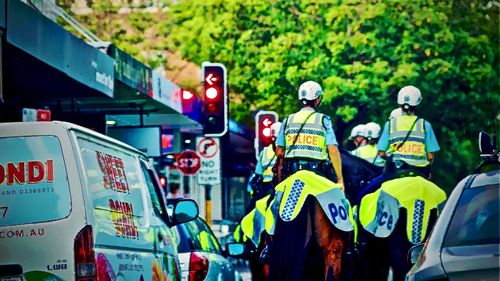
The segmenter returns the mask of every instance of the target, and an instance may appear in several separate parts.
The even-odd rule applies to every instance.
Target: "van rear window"
[[[9,226],[58,220],[67,217],[71,210],[71,201],[68,180],[60,142],[56,136],[31,136],[29,137],[14,137],[0,138],[0,226]]]

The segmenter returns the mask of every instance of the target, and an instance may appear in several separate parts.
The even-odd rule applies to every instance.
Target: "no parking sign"
[[[198,137],[196,140],[196,148],[197,152],[201,159],[201,167],[198,173],[198,184],[216,185],[221,183],[220,152],[220,143],[218,138],[202,137]]]

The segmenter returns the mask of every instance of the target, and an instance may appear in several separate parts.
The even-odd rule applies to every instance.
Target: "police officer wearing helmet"
[[[381,128],[378,124],[374,122],[369,123],[365,124],[365,130],[366,136],[368,143],[359,147],[352,152],[352,154],[378,166],[384,166],[385,162],[383,158],[378,155],[378,150],[376,146],[380,136]]]
[[[272,142],[267,146],[260,152],[255,171],[252,177],[249,182],[249,191],[253,197],[257,200],[263,197],[268,194],[273,187],[272,181],[273,179],[273,173],[272,169],[276,162],[277,158],[275,153],[276,149],[276,145],[275,142],[279,132],[281,126],[281,122],[276,122],[270,126],[271,132]]]
[[[386,151],[389,150],[392,154],[392,160],[397,169],[412,169],[420,172],[430,178],[430,166],[434,158],[434,153],[440,149],[430,123],[421,118],[416,115],[416,108],[420,103],[422,99],[421,93],[419,89],[413,86],[405,86],[399,92],[397,101],[402,111],[402,115],[389,120],[385,125],[380,139],[377,146],[379,156],[386,157]]]
[[[302,107],[299,111],[289,116],[283,120],[277,140],[277,156],[284,159],[281,171],[280,179],[284,179],[299,170],[310,170],[339,183],[343,184],[342,172],[340,155],[336,138],[334,134],[331,121],[329,117],[316,111],[321,101],[324,92],[318,82],[308,81],[302,84],[298,91],[298,98],[301,103]]]
[[[403,113],[402,109],[400,108],[402,107],[399,107],[391,111],[389,118],[390,119],[394,119],[402,115]]]
[[[349,139],[353,141],[352,142],[354,145],[355,149],[362,146],[366,144],[367,142],[366,126],[364,124],[360,124],[352,128],[351,133]],[[354,150],[350,152],[352,153]]]

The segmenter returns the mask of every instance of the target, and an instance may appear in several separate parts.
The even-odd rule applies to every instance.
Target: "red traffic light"
[[[186,89],[182,89],[182,96],[183,100],[189,100],[193,98],[194,96],[194,94],[190,91]]]
[[[272,111],[261,111],[257,113],[255,119],[256,129],[255,133],[256,133],[255,147],[257,160],[260,152],[263,148],[271,144],[272,140],[272,136],[271,125],[278,121],[278,116],[276,112]]]
[[[263,136],[268,137],[272,136],[271,135],[271,129],[269,128],[264,128],[262,131]]]
[[[219,93],[217,89],[218,88],[213,87],[209,87],[208,90],[207,88],[205,93],[207,98],[207,99],[212,100],[216,99],[218,97]]]
[[[227,77],[224,65],[217,63],[204,62],[202,65],[203,77],[203,84],[204,88],[203,93],[203,101],[204,105],[200,122],[203,126],[203,133],[207,136],[222,136],[228,131],[227,88]]]

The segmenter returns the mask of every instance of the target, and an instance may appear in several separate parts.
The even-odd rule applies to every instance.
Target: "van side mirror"
[[[479,134],[479,139],[478,141],[480,153],[483,155],[489,155],[493,154],[494,147],[493,146],[491,142],[491,138],[489,134],[483,131],[482,130]]]
[[[172,208],[172,214],[171,216],[173,224],[175,225],[187,222],[193,220],[197,218],[199,214],[199,211],[197,203],[193,200],[189,199],[185,199],[174,202]]]
[[[424,245],[425,244],[421,243],[413,246],[409,249],[407,259],[411,264],[415,264],[423,250]]]

